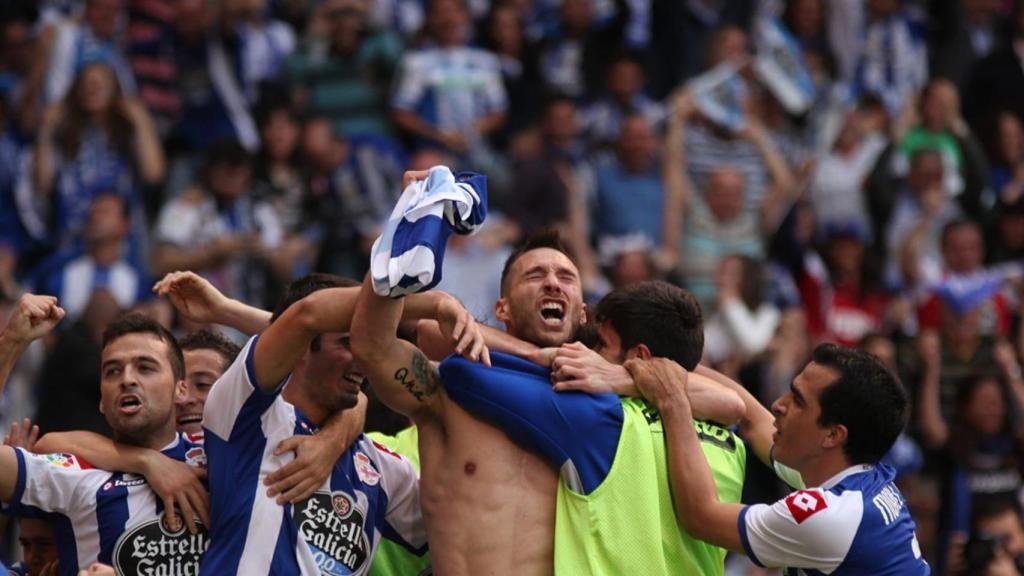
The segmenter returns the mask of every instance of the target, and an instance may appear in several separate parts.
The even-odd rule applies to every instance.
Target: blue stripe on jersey
[[[296,552],[299,541],[297,531],[292,530],[290,523],[286,520],[281,523],[275,547],[275,552],[270,567],[270,574],[300,574],[300,569],[298,564]],[[284,508],[284,515],[286,519],[291,518],[293,513],[291,504],[287,504]]]
[[[96,511],[97,525],[100,541],[100,554],[97,561],[107,564],[112,564],[112,552],[117,540],[123,533],[130,515],[128,504],[128,486],[116,484],[124,479],[124,475],[120,473],[115,473],[97,490],[96,497],[97,506]]]
[[[68,517],[58,514],[48,514],[47,519],[53,535],[58,554],[60,574],[76,576],[79,570],[78,557],[78,550],[72,523]]]
[[[746,516],[750,506],[743,506],[737,519],[741,542],[747,557],[756,565],[763,568],[765,567],[757,558],[750,544],[747,532]],[[771,449],[774,450],[774,445]]]
[[[10,501],[19,503],[22,501],[24,493],[26,481],[26,465],[24,459],[24,454],[19,450],[15,450],[18,467],[18,475],[14,492]]]
[[[210,497],[211,545],[200,568],[200,574],[231,574],[237,569],[245,543],[256,491],[260,488],[258,484],[260,459],[251,456],[253,450],[261,455],[266,444],[262,435],[250,433],[248,440],[249,447],[241,450],[230,449],[228,444],[213,433],[206,433],[205,440],[209,463],[210,494],[234,494],[232,500]],[[232,504],[230,513],[224,510],[227,504]],[[210,554],[216,550],[224,550],[222,554]]]

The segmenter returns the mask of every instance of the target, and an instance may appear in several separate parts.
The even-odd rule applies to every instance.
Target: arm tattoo
[[[436,394],[439,384],[436,371],[431,366],[428,360],[419,350],[414,350],[409,368],[399,368],[394,375],[394,379],[402,384],[405,389],[420,402],[424,402],[427,398]]]

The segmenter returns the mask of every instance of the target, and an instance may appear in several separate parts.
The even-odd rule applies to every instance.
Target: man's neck
[[[178,431],[173,426],[157,433],[150,434],[143,438],[135,438],[115,433],[115,441],[121,444],[140,447],[157,451],[161,451],[175,440]]]
[[[853,466],[843,454],[835,454],[829,453],[814,461],[805,466],[799,471],[806,487],[818,487],[845,470]]]
[[[307,383],[301,374],[293,373],[289,383],[282,393],[282,398],[297,408],[309,420],[318,426],[322,425],[328,415],[324,409],[313,402],[307,392]]]

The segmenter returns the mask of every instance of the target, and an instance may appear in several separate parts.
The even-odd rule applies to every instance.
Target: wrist
[[[6,329],[0,332],[0,349],[11,350],[16,357],[20,356],[32,341],[27,335],[21,335],[12,333]]]

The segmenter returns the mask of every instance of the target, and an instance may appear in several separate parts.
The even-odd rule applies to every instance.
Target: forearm
[[[30,342],[23,341],[13,338],[4,331],[0,335],[0,394],[1,396],[9,378],[18,360],[27,348]]]
[[[155,450],[119,444],[106,437],[88,431],[75,431],[71,432],[54,432],[45,435],[38,440],[33,449],[38,453],[54,453],[61,452],[74,454],[99,469],[119,471],[142,475],[147,473],[147,460],[160,454]]]
[[[689,180],[685,173],[686,164],[683,123],[673,117],[669,122],[669,128],[665,140],[665,148],[662,158],[662,172],[665,185],[665,210],[663,216],[663,246],[670,254],[677,254],[682,240],[682,224],[687,203],[691,192]]]
[[[359,392],[357,405],[352,408],[331,414],[320,430],[319,434],[323,435],[330,440],[331,445],[338,447],[338,456],[350,447],[363,432],[365,424],[368,400],[365,394]]]
[[[939,376],[936,370],[926,369],[920,386],[920,423],[922,434],[929,448],[936,449],[945,446],[949,436],[948,426],[941,413],[939,385],[940,386]]]
[[[746,406],[740,395],[733,390],[706,376],[698,374],[691,374],[688,379],[688,396],[694,416],[698,419],[712,421],[730,426],[742,421],[746,414]]]
[[[421,118],[411,111],[396,109],[392,113],[392,118],[396,125],[403,130],[415,136],[418,136],[436,142],[440,142],[441,140],[439,131],[429,123]]]
[[[482,136],[486,136],[498,129],[505,123],[506,116],[505,112],[495,112],[487,115],[478,120],[474,125],[475,130]]]
[[[270,325],[272,315],[271,312],[254,307],[234,299],[227,299],[223,308],[218,311],[218,316],[216,323],[230,327],[244,334],[250,335],[260,333]]]
[[[711,544],[731,550],[742,550],[736,521],[740,510],[740,505],[720,503],[711,471],[703,452],[693,424],[692,414],[685,400],[669,400],[660,402],[659,407],[664,427],[668,456],[670,483],[678,521],[692,535]]]
[[[433,319],[423,319],[418,322],[416,327],[417,337],[417,344],[432,360],[439,361],[451,354],[455,353],[455,342],[442,334],[439,324]],[[534,361],[536,353],[541,349],[535,345],[519,339],[504,331],[480,324],[479,327],[489,350],[511,354]]]
[[[139,117],[134,124],[134,142],[136,149],[136,159],[138,164],[140,177],[147,184],[157,184],[163,179],[166,166],[164,153],[154,125],[149,115],[145,114]]]
[[[49,136],[41,135],[37,143],[35,148],[32,166],[32,182],[36,193],[43,196],[50,196],[54,182],[55,162],[55,154],[54,145]]]
[[[194,250],[186,250],[170,244],[164,243],[157,246],[153,260],[153,270],[155,274],[160,275],[179,270],[204,270],[215,266],[221,262],[220,257],[207,247],[201,247]]]
[[[705,376],[738,394],[744,405],[745,416],[739,422],[739,432],[750,444],[758,458],[767,465],[771,467],[771,450],[773,442],[772,438],[774,431],[774,417],[755,397],[740,384],[705,366],[699,364],[693,373]]]

